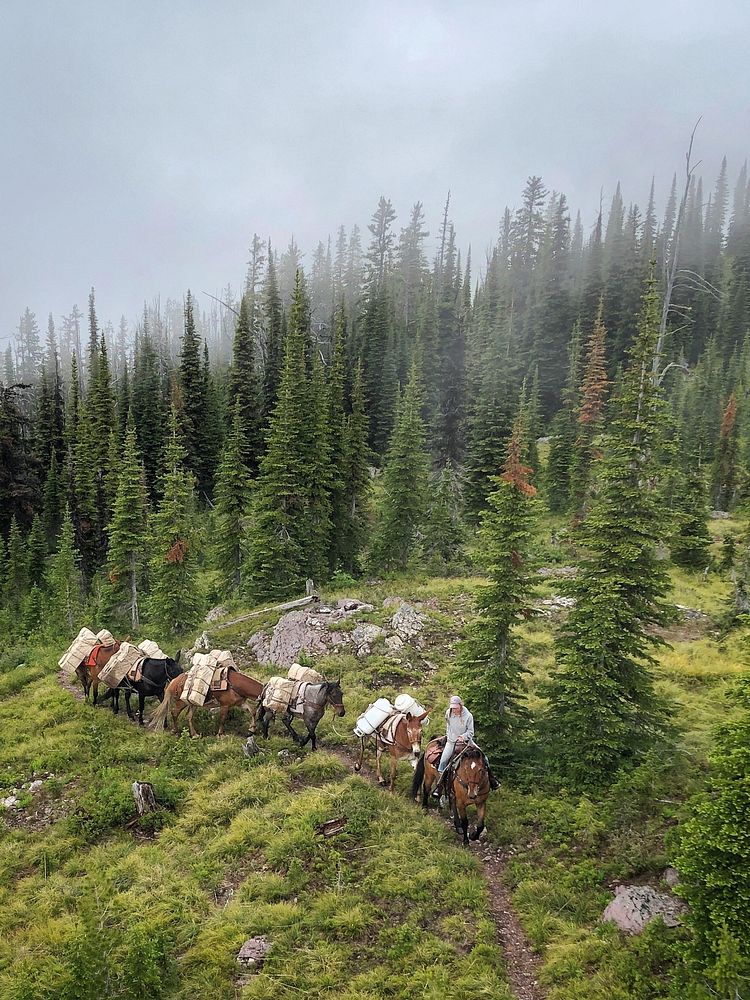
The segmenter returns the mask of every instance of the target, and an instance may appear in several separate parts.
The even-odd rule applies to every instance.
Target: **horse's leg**
[[[381,770],[381,761],[382,749],[380,741],[376,735],[376,776],[379,785],[383,785],[384,781]]]
[[[483,802],[477,805],[477,826],[470,836],[470,840],[478,840],[480,837],[485,827],[486,800]]]
[[[93,690],[93,706],[96,707],[98,700],[98,677],[95,677],[92,682]]]
[[[294,729],[292,725],[292,714],[287,711],[282,717],[282,722],[296,744],[302,746],[307,742],[309,737],[305,738],[304,742],[301,741],[301,738]]]
[[[230,706],[229,702],[227,702],[221,705],[220,709],[219,726],[217,732],[217,736],[225,736],[224,727]]]
[[[271,713],[265,708],[261,706],[259,717],[263,738],[267,740],[271,718]]]
[[[132,693],[130,688],[126,688],[124,691],[125,697],[126,709],[128,717],[132,722],[133,719],[133,714],[131,706],[131,697]]]
[[[184,704],[178,697],[174,703],[171,710],[172,718],[172,723],[173,733],[175,736],[179,736],[179,717],[184,708]],[[165,728],[166,726],[166,719],[165,721]]]
[[[465,802],[460,805],[456,801],[456,816],[459,821],[460,819],[460,830],[462,834],[463,842],[464,846],[467,846],[469,842],[468,833],[468,816]],[[459,829],[458,822],[457,824],[457,829]]]
[[[119,714],[119,688],[112,688],[112,711],[114,715]]]
[[[195,710],[195,705],[190,704],[187,711],[187,715],[189,731],[192,738],[198,738],[198,734],[195,729],[193,723],[193,718]]]
[[[144,723],[145,696],[145,691],[141,690],[138,695],[139,701],[138,713],[139,719],[139,725],[143,727]],[[162,701],[163,699],[163,692],[162,694]]]
[[[397,768],[398,762],[398,757],[392,751],[390,759],[390,784],[389,789],[392,794],[394,792],[394,788],[395,776]]]

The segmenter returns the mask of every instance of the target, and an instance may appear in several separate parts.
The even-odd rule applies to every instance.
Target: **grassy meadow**
[[[479,576],[411,576],[328,591],[325,597],[357,596],[375,607],[361,618],[384,625],[394,610],[382,608],[384,598],[396,595],[418,606],[428,621],[422,642],[394,658],[381,642],[365,660],[346,653],[325,656],[315,664],[342,677],[347,717],[321,723],[323,749],[316,754],[296,750],[277,724],[262,753],[248,760],[241,751],[250,716],[235,710],[226,739],[213,739],[216,717],[198,712],[199,741],[152,733],[74,698],[57,680],[56,660],[62,650],[47,647],[5,650],[0,660],[0,798],[19,788],[21,808],[0,810],[0,1000],[99,1000],[103,997],[188,999],[209,994],[216,1000],[307,997],[346,1000],[473,997],[500,1000],[511,997],[488,906],[479,850],[464,851],[447,826],[421,813],[407,797],[412,771],[403,763],[393,798],[355,775],[334,751],[343,744],[356,748],[350,732],[358,714],[376,697],[408,690],[437,711],[428,735],[439,731],[444,701],[456,685],[455,647],[471,617]],[[673,601],[706,613],[696,621],[677,618],[659,655],[658,686],[674,708],[675,733],[671,751],[648,758],[599,802],[549,789],[534,757],[490,798],[488,841],[505,859],[516,908],[532,945],[542,956],[541,979],[550,1000],[628,1000],[679,996],[680,933],[655,924],[640,938],[627,938],[598,921],[617,881],[659,882],[669,861],[669,839],[686,797],[702,785],[713,729],[727,717],[726,690],[744,666],[740,632],[723,635],[719,622],[726,610],[731,585],[718,575],[698,576],[675,572]],[[521,628],[530,706],[538,711],[553,659],[554,617],[538,617]],[[209,632],[216,645],[232,648],[239,663],[260,678],[270,675],[250,658],[245,645],[251,632],[276,620],[267,619]],[[261,972],[249,976],[234,961],[244,939],[267,934],[274,946]],[[129,788],[135,779],[153,783],[160,810],[137,821]],[[316,833],[318,823],[343,815],[349,819],[343,834],[325,840]],[[540,597],[560,593],[559,579],[540,579]],[[541,556],[564,564],[566,553],[551,546]],[[712,521],[717,537],[744,526]],[[21,788],[36,776],[44,780],[41,794]]]

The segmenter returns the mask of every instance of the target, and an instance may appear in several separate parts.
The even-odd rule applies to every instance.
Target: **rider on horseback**
[[[433,791],[433,797],[439,798],[443,789],[445,773],[454,755],[457,741],[461,740],[465,743],[474,744],[474,721],[473,716],[463,703],[459,696],[455,695],[450,697],[449,708],[445,713],[446,723],[446,734],[445,743],[438,767],[439,778]],[[499,788],[499,783],[492,773],[485,755],[485,760],[491,789]]]

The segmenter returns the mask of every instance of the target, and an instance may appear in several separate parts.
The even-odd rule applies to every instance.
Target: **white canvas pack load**
[[[103,629],[98,632],[96,636],[98,643],[108,648],[115,645],[115,641],[114,637],[110,631],[106,629]]]
[[[315,684],[324,682],[324,676],[312,668],[295,663],[291,665],[288,671],[288,678],[298,682],[310,683]]]
[[[263,701],[264,706],[275,712],[283,712],[287,710],[292,699],[300,688],[300,682],[289,678],[274,676],[268,681]]]
[[[94,648],[100,641],[95,633],[91,630],[85,627],[81,629],[76,638],[65,653],[58,661],[58,666],[63,670],[69,673],[74,673],[77,668],[84,659],[91,653]]]
[[[354,730],[354,734],[359,737],[363,737],[368,736],[375,732],[394,711],[393,707],[388,699],[380,698],[370,705],[366,711],[358,719]]]
[[[422,715],[426,712],[425,708],[421,705],[409,694],[401,694],[394,699],[394,708],[399,712],[414,717]]]
[[[211,651],[208,655],[213,659],[216,669],[225,668],[238,669],[229,650],[220,650],[216,649]]]
[[[105,683],[112,688],[116,688],[126,675],[136,672],[138,666],[145,657],[143,653],[137,646],[127,642],[122,642],[120,648],[111,658],[99,675],[99,680]]]
[[[157,643],[151,640],[145,639],[138,644],[138,648],[142,651],[145,656],[156,659],[165,659],[168,657],[160,648]]]
[[[203,705],[209,695],[216,665],[213,656],[209,654],[196,653],[193,657],[191,667],[187,674],[182,696],[182,700],[199,707]]]

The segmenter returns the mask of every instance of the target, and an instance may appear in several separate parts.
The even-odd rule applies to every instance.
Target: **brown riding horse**
[[[97,704],[98,697],[99,677],[101,672],[115,653],[120,649],[121,642],[116,640],[112,646],[97,644],[87,658],[80,663],[75,672],[82,684],[84,690],[85,698],[88,699],[90,690],[93,685],[93,705]]]
[[[248,699],[258,699],[264,688],[264,684],[230,666],[227,677],[228,687],[224,690],[211,690],[204,703],[205,707],[220,705],[220,716],[217,736],[223,736],[226,718],[230,708],[241,705],[245,708],[244,702]],[[167,729],[167,716],[171,709],[173,733],[179,735],[178,718],[187,706],[188,712],[188,724],[191,737],[196,738],[198,735],[193,726],[193,717],[197,706],[182,700],[181,696],[187,679],[187,674],[180,674],[166,686],[162,703],[150,717],[149,728],[155,731],[161,724]]]
[[[416,759],[421,750],[422,731],[422,722],[429,713],[425,712],[418,716],[413,716],[409,713],[402,714],[398,722],[389,726],[388,719],[374,732],[376,752],[376,772],[379,785],[386,784],[381,772],[381,757],[388,752],[390,759],[390,777],[389,790],[393,792],[398,761],[406,759]],[[354,766],[355,772],[359,772],[362,766],[367,736],[361,739],[361,751],[359,760]]]
[[[486,802],[490,791],[489,774],[483,752],[475,744],[470,743],[456,753],[448,768],[445,779],[456,832],[462,832],[464,845],[468,845],[469,840],[478,840],[485,827]],[[421,787],[423,808],[427,809],[431,792],[438,777],[437,765],[442,747],[437,740],[432,740],[419,760],[412,785],[412,795],[417,798]],[[467,808],[473,804],[477,812],[477,826],[469,837],[468,833],[468,823]]]

